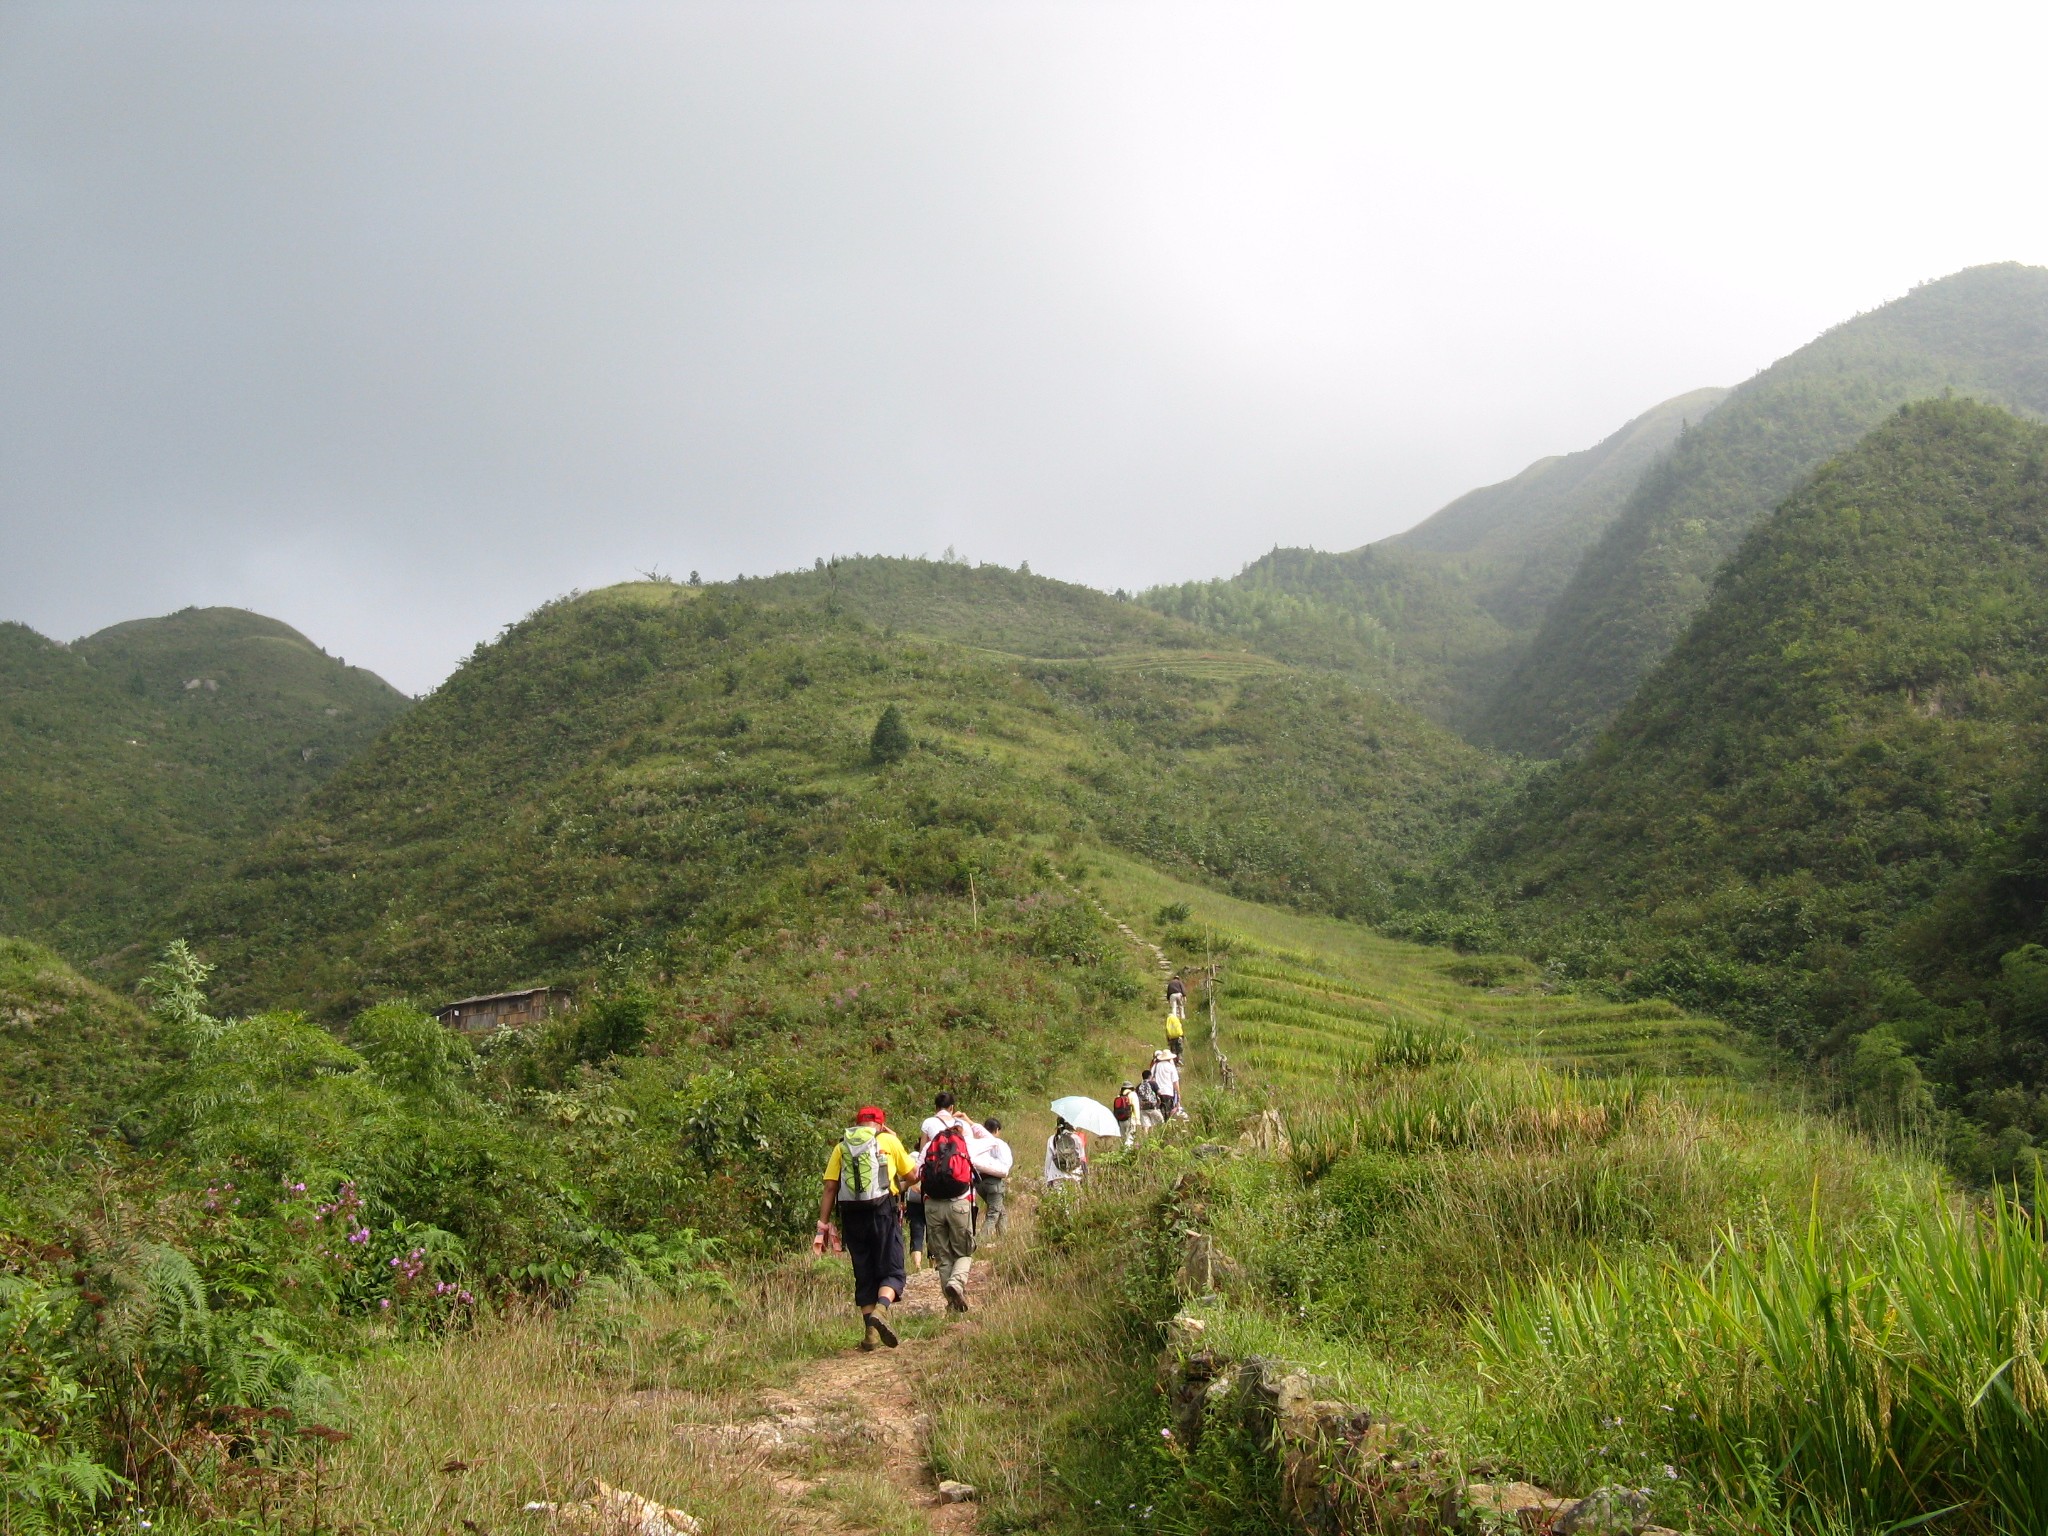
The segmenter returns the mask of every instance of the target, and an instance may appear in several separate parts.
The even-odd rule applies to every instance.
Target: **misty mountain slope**
[[[2009,264],[1968,269],[1837,327],[1739,387],[1646,477],[1555,602],[1532,645],[1479,722],[1478,738],[1531,755],[1554,755],[1583,740],[1620,706],[1705,600],[1714,572],[1751,526],[1828,456],[1849,447],[1899,405],[1950,389],[2032,414],[2048,413],[2048,269]]]
[[[2041,760],[2048,705],[2048,429],[1972,401],[1914,404],[1820,471],[1744,541],[1687,633],[1585,755],[1537,781],[1478,845],[1513,922],[1558,953],[1615,943],[1633,974],[1811,1045],[1811,1030],[1879,1022],[1857,1010],[1884,1004],[1882,986],[1848,980],[1900,922],[1923,908],[1970,862],[2005,801]]]
[[[1619,511],[1642,474],[1726,394],[1720,389],[1701,389],[1665,401],[1590,449],[1537,461],[1512,479],[1465,494],[1404,534],[1341,554],[1278,548],[1230,579],[1156,589],[1143,600],[1167,613],[1242,640],[1294,664],[1336,670],[1388,688],[1434,716],[1468,733],[1583,555]]]
[[[1717,387],[1690,391],[1653,407],[1592,448],[1539,461],[1510,480],[1467,493],[1413,528],[1379,544],[1381,551],[1468,557],[1485,573],[1475,581],[1475,601],[1510,630],[1532,628],[1567,584],[1581,557],[1618,513],[1644,473],[1677,442],[1682,432],[1703,420],[1730,392]]]
[[[291,1000],[329,1014],[396,991],[427,997],[588,975],[611,955],[656,954],[663,969],[686,969],[779,909],[800,915],[811,862],[846,858],[882,873],[909,865],[963,884],[973,840],[1097,836],[1235,889],[1325,909],[1372,915],[1497,800],[1502,773],[1486,756],[1383,696],[1246,655],[1148,650],[1077,661],[1035,660],[876,628],[824,581],[703,588],[637,584],[550,604],[477,653],[178,920],[230,980],[237,1005]],[[934,564],[926,571],[873,569],[876,580],[934,587],[969,606],[985,591],[982,573]],[[1076,622],[1070,596],[1043,584],[1061,644],[1115,639],[1125,604],[1098,598],[1107,629]],[[870,732],[889,703],[899,705],[916,748],[893,766],[870,761]]]
[[[374,675],[331,658],[285,624],[234,609],[189,609],[170,616],[116,625],[66,648],[16,624],[0,624],[0,928],[50,943],[81,963],[142,936],[199,879],[213,877],[406,707],[406,698]]]

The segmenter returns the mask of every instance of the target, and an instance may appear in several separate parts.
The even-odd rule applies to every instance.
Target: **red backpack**
[[[948,1200],[960,1198],[973,1188],[975,1175],[965,1133],[958,1125],[947,1125],[928,1142],[923,1158],[921,1186],[928,1199]]]
[[[1119,1093],[1112,1103],[1112,1113],[1118,1121],[1128,1120],[1134,1112],[1134,1106],[1130,1095],[1125,1093]]]

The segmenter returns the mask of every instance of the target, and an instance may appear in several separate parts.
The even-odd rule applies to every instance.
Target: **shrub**
[[[884,765],[899,762],[909,755],[912,743],[900,711],[893,702],[886,706],[877,720],[870,738],[870,758],[875,764]]]

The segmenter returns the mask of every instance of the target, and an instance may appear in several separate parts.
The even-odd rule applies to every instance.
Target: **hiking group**
[[[958,1110],[954,1094],[940,1091],[919,1131],[914,1153],[888,1125],[882,1108],[863,1105],[828,1156],[813,1251],[843,1248],[853,1265],[854,1303],[863,1318],[862,1351],[899,1344],[889,1311],[907,1289],[909,1271],[923,1268],[928,1256],[950,1310],[968,1312],[967,1281],[977,1242],[1001,1232],[1005,1217],[1005,1192],[1016,1161],[995,1117],[978,1122]],[[1167,984],[1166,1047],[1156,1052],[1136,1083],[1124,1082],[1110,1112],[1126,1146],[1142,1131],[1186,1115],[1179,1092],[1187,988],[1177,974]],[[1078,1186],[1087,1178],[1088,1153],[1084,1130],[1059,1117],[1046,1143],[1043,1177],[1048,1192]],[[1101,1114],[1101,1104],[1086,1100],[1078,1110],[1061,1102],[1080,1118]]]
[[[979,1123],[958,1112],[953,1094],[941,1091],[920,1128],[915,1154],[887,1125],[883,1109],[864,1105],[828,1157],[813,1250],[842,1245],[854,1269],[854,1300],[864,1319],[862,1350],[899,1343],[888,1314],[907,1286],[906,1224],[910,1262],[922,1269],[927,1252],[950,1310],[968,1311],[966,1285],[978,1236],[1000,1232],[1004,1219],[1004,1193],[1015,1159],[995,1117]]]
[[[1180,1097],[1180,1071],[1184,1051],[1187,989],[1178,973],[1166,983],[1165,1047],[1156,1051],[1136,1081],[1125,1081],[1111,1107],[1126,1145],[1144,1132],[1162,1125],[1169,1119],[1187,1119]]]

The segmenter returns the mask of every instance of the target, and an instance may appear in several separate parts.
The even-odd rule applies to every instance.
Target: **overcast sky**
[[[475,642],[551,595],[658,570],[718,577],[788,568],[829,552],[960,553],[1114,588],[1230,572],[1277,542],[1343,549],[1401,530],[1462,491],[1591,442],[1672,393],[1740,380],[1835,322],[1966,264],[2048,260],[2045,5],[1420,6],[1161,3],[491,4],[5,4],[0,17],[0,612],[59,638],[188,604],[234,603],[278,616],[412,692],[433,686]]]

